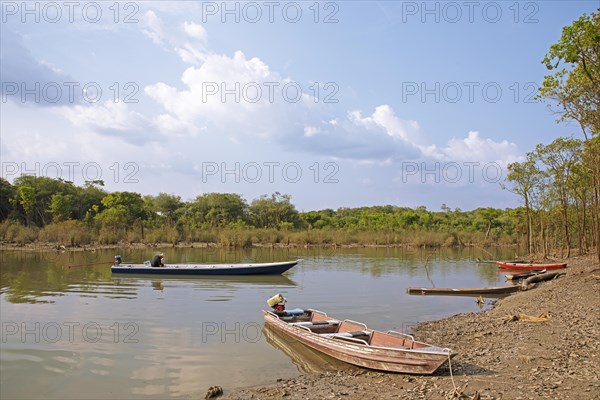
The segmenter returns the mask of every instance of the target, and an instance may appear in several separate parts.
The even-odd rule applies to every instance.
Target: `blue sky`
[[[581,136],[576,124],[557,124],[545,105],[532,99],[546,72],[540,61],[565,27],[584,13],[594,13],[600,6],[598,1],[423,2],[419,1],[281,2],[28,2],[1,2],[1,150],[2,176],[10,181],[22,173],[63,178],[82,185],[85,180],[104,179],[108,191],[133,191],[145,194],[171,193],[188,200],[209,192],[237,193],[250,201],[264,194],[287,193],[299,210],[393,204],[437,210],[442,203],[465,210],[481,207],[513,207],[519,205],[517,197],[501,189],[508,163],[518,161],[538,143],[548,143],[558,136]]]

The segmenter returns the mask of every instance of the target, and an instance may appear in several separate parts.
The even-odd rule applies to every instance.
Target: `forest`
[[[520,223],[524,209],[504,210],[483,207],[472,211],[451,210],[443,204],[439,212],[429,211],[424,207],[410,208],[391,205],[298,212],[289,195],[277,193],[262,196],[248,203],[241,195],[230,193],[210,193],[199,195],[192,201],[183,201],[179,196],[163,193],[156,196],[146,196],[133,192],[106,192],[102,187],[102,182],[89,182],[80,187],[64,180],[26,175],[18,178],[11,184],[4,179],[0,179],[0,239],[7,242],[26,243],[37,241],[57,243],[70,246],[79,246],[93,243],[112,244],[123,241],[157,243],[204,242],[230,246],[245,246],[261,243],[280,243],[302,245],[372,244],[389,245],[409,244],[422,246],[457,245],[496,243],[512,244],[525,238],[526,226]]]
[[[390,205],[297,212],[290,196],[278,192],[248,201],[235,193],[205,193],[190,201],[183,201],[180,196],[162,193],[156,196],[146,196],[133,192],[106,192],[101,181],[90,181],[81,186],[59,179],[26,175],[17,178],[11,183],[0,177],[0,241],[19,244],[48,242],[66,246],[81,246],[90,244],[199,242],[238,247],[260,244],[309,245],[403,245],[426,246],[519,245],[523,253],[564,257],[596,251],[600,259],[600,111],[600,12],[589,16],[585,14],[564,29],[559,41],[551,46],[542,62],[548,70],[537,96],[555,114],[559,124],[577,124],[583,138],[571,136],[560,137],[547,144],[541,143],[526,154],[523,161],[509,164],[507,177],[497,190],[508,190],[520,199],[523,206],[513,209],[478,208],[469,212],[440,205],[441,211],[429,211],[424,206],[413,208]]]

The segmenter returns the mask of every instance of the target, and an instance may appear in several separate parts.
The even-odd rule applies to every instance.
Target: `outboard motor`
[[[286,298],[281,295],[282,294],[277,294],[267,300],[267,304],[274,309],[274,311],[278,312],[285,311],[285,303],[287,302]]]
[[[117,266],[121,264],[122,260],[122,259],[120,255],[117,255],[113,258],[115,258],[115,265],[117,265]]]

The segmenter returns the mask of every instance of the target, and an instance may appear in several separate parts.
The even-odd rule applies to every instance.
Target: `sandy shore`
[[[444,367],[431,376],[414,376],[381,373],[355,368],[325,373],[305,374],[293,379],[279,379],[275,375],[271,385],[236,390],[225,394],[224,399],[469,399],[600,399],[600,266],[595,257],[580,257],[565,260],[569,265],[564,276],[552,281],[543,283],[536,289],[512,295],[496,303],[495,307],[485,312],[461,314],[442,320],[419,324],[414,331],[416,339],[450,348],[459,353],[452,361],[451,368]],[[514,318],[521,314],[537,316],[547,313],[547,321],[531,322]]]

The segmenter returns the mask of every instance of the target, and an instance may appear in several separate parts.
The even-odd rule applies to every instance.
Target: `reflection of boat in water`
[[[183,282],[197,284],[225,285],[234,284],[264,285],[279,286],[297,286],[296,282],[284,275],[236,275],[214,276],[195,275],[187,276],[168,275],[162,276],[151,276],[144,274],[120,274],[112,276],[112,281],[127,283],[136,281],[145,282],[152,281],[154,286],[155,282],[163,284],[170,282]]]
[[[302,344],[295,340],[291,340],[275,329],[268,325],[264,325],[262,330],[267,342],[275,348],[284,352],[298,368],[300,372],[307,373],[323,373],[356,368],[348,364],[326,355]]]

